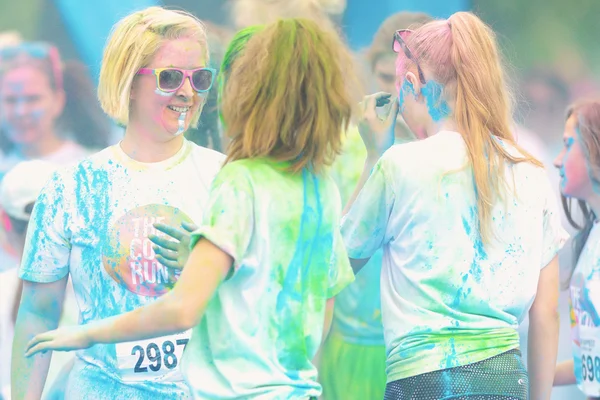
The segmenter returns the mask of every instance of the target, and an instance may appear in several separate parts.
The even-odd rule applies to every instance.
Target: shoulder
[[[210,175],[211,179],[215,177],[221,169],[225,161],[226,156],[218,151],[200,146],[188,140],[191,150],[191,155],[201,167],[203,171]]]
[[[261,167],[256,165],[250,160],[236,160],[225,164],[220,169],[216,175],[213,182],[213,189],[220,187],[226,187],[247,192],[253,192],[253,188],[255,185],[255,181],[256,169]]]
[[[435,178],[446,172],[463,168],[467,160],[466,146],[461,135],[457,132],[444,131],[422,140],[398,144],[391,147],[382,157],[378,165],[383,171],[386,177],[395,181],[399,178],[403,178],[426,182],[430,178]]]
[[[110,181],[108,170],[117,164],[114,155],[114,146],[110,146],[99,152],[93,154],[83,159],[71,164],[65,166],[61,166],[55,173],[51,181],[62,190],[71,189],[71,191],[88,189],[92,191],[95,185],[100,180]]]
[[[188,140],[189,145],[191,146],[191,150],[193,154],[198,156],[202,158],[207,164],[209,163],[216,164],[221,167],[226,157],[225,155],[215,150],[200,146]]]
[[[411,163],[426,163],[437,162],[464,156],[465,143],[459,132],[444,131],[436,134],[425,139],[402,143],[393,145],[384,155],[382,158],[386,163],[404,164]]]

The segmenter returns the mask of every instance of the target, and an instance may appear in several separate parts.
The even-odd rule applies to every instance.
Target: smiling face
[[[588,200],[593,194],[593,186],[588,165],[588,160],[585,153],[581,137],[578,133],[577,122],[578,124],[577,115],[572,114],[566,122],[563,137],[564,147],[560,153],[554,161],[554,166],[559,169],[560,179],[560,189],[562,194],[566,197],[571,197],[583,200]]]
[[[158,89],[156,75],[137,75],[131,90],[130,124],[141,127],[144,134],[160,141],[169,141],[181,132],[179,124],[183,123],[183,131],[188,129],[196,114],[200,112],[206,101],[207,93],[198,93],[192,87],[190,80],[186,78],[183,84],[177,91],[169,93]],[[188,70],[206,67],[206,51],[198,40],[192,37],[185,37],[177,39],[165,41],[145,68],[152,69],[173,67]],[[186,117],[181,119],[184,112]]]

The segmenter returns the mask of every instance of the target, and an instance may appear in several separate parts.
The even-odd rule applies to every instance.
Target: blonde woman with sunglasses
[[[460,11],[447,19],[430,22],[412,31],[397,31],[392,42],[397,58],[398,111],[412,130],[426,132],[425,140],[394,146],[389,124],[378,118],[375,109],[381,94],[368,97],[364,103],[364,117],[359,126],[368,152],[363,174],[342,222],[342,232],[354,270],[359,270],[379,248],[383,248],[381,298],[387,357],[387,377],[386,400],[407,399],[550,399],[558,337],[558,252],[565,240],[553,191],[541,163],[515,143],[511,130],[510,99],[492,30],[473,14]],[[528,352],[529,375],[521,359],[517,327],[528,311],[530,318]]]
[[[197,122],[215,77],[215,71],[208,67],[209,63],[205,29],[200,21],[187,13],[152,7],[126,16],[117,24],[106,45],[98,89],[100,102],[105,112],[126,128],[123,140],[73,167],[58,172],[44,188],[32,212],[20,274],[24,282],[23,295],[16,322],[12,369],[13,398],[39,399],[43,389],[52,352],[33,358],[24,357],[28,338],[57,326],[68,276],[72,279],[80,310],[80,323],[85,325],[97,320],[125,313],[153,302],[172,288],[179,277],[179,271],[168,269],[157,261],[148,237],[156,233],[152,225],[157,222],[179,226],[183,223],[199,222],[203,214],[209,188],[224,159],[222,154],[192,144],[181,134]],[[97,345],[77,353],[64,396],[70,399],[159,399],[188,398],[190,394],[179,369],[182,353],[191,335],[189,330],[152,339],[107,345]]]

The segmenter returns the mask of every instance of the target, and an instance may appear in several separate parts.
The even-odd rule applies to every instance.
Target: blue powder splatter
[[[310,336],[302,337],[304,321],[299,317],[298,312],[303,313],[302,309],[306,307],[304,296],[312,289],[306,286],[313,267],[313,258],[318,260],[323,248],[331,248],[333,241],[333,236],[328,233],[323,235],[321,227],[323,219],[323,213],[317,178],[311,173],[314,190],[315,204],[312,208],[308,198],[309,189],[308,184],[308,170],[303,170],[302,174],[304,195],[302,212],[295,251],[289,264],[283,282],[281,291],[278,295],[276,305],[276,311],[280,319],[280,323],[285,327],[277,341],[277,345],[281,350],[280,362],[287,370],[295,370],[302,369],[302,365],[306,362],[306,358],[318,350],[312,346]]]
[[[429,114],[435,123],[447,117],[450,113],[450,109],[447,102],[442,98],[443,90],[443,85],[433,80],[430,80],[422,87],[421,92],[426,101]]]
[[[450,115],[450,109],[448,103],[442,98],[443,90],[443,85],[433,80],[429,80],[421,89],[421,94],[425,100],[428,112],[434,122],[438,122]],[[417,95],[413,84],[405,78],[400,89],[398,98],[399,112],[403,112],[405,108],[405,96],[411,93],[416,100]]]
[[[471,292],[471,288],[465,289],[466,284],[468,280],[469,274],[463,274],[462,279],[462,284],[460,288],[458,290],[451,304],[451,307],[455,309],[460,305],[461,300],[466,299]]]
[[[446,355],[446,363],[445,367],[446,369],[455,367],[459,365],[459,364],[455,347],[455,342],[454,338],[450,338],[449,342],[450,350],[449,354]]]

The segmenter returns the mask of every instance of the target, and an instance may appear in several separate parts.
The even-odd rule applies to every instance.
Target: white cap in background
[[[35,202],[42,189],[58,168],[58,166],[50,162],[39,160],[30,160],[21,162],[8,171],[4,176],[0,185],[0,207],[10,216],[19,220],[29,220],[30,214],[25,210],[28,205]]]

